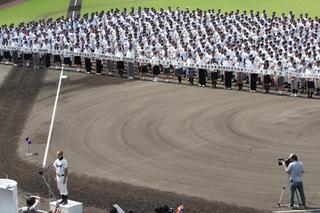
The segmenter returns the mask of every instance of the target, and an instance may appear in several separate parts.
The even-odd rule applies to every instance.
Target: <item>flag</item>
[[[184,207],[182,203],[178,208],[177,207],[176,213],[184,213]]]
[[[32,142],[30,138],[28,137],[26,137],[25,142],[28,144],[32,144]]]

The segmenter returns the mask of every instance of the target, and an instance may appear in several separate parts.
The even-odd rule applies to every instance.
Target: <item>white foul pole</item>
[[[52,132],[55,116],[57,106],[60,90],[62,79],[63,77],[64,79],[63,72],[63,66],[61,69],[59,80],[56,96],[53,110],[49,132],[47,140],[46,148],[43,161],[42,167],[45,168],[46,166],[47,157],[49,149],[51,138]]]

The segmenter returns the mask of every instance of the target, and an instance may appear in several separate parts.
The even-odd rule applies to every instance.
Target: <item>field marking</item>
[[[75,9],[73,9],[72,16],[73,20],[74,19]],[[77,0],[75,0],[74,7],[75,8],[77,4]]]
[[[292,209],[294,210],[286,210],[276,211],[272,211],[272,213],[289,213],[294,212],[294,213],[298,212],[298,213],[302,212],[300,213],[305,212],[320,212],[320,209],[310,209],[300,210],[296,210]]]
[[[47,157],[50,144],[52,132],[54,122],[56,111],[59,95],[60,92],[61,82],[63,78],[63,66],[61,69],[61,73],[60,73],[58,86],[55,101],[52,116],[49,131],[47,141],[45,153],[42,166],[44,169],[46,166]]]

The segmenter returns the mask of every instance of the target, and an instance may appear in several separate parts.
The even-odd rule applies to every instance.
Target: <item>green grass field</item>
[[[197,8],[208,9],[220,9],[223,11],[229,11],[238,9],[243,10],[247,10],[261,11],[265,9],[269,14],[274,11],[279,15],[282,13],[288,13],[291,9],[295,14],[308,13],[312,17],[318,16],[320,13],[320,0],[83,0],[81,14],[89,13],[98,11],[107,10],[114,8],[129,8],[132,6],[136,8],[139,6],[143,7],[166,8],[170,6],[173,8],[179,7],[183,9],[187,7],[191,9]],[[51,17],[55,18],[67,14],[67,10],[69,5],[69,0],[27,0],[27,1],[12,7],[0,10],[0,24],[20,23],[20,22],[25,21],[38,20],[42,18],[46,19]]]
[[[51,17],[55,18],[63,15],[66,16],[69,4],[69,0],[27,0],[25,2],[12,7],[0,10],[0,25],[13,23],[17,24],[23,22],[42,19],[43,18],[47,19],[47,18]]]
[[[274,10],[279,15],[282,13],[287,13],[291,10],[296,14],[305,13],[309,13],[310,16],[314,17],[320,15],[320,0],[83,0],[82,14],[89,13],[97,11],[106,10],[113,8],[122,8],[126,7],[128,8],[132,6],[136,7],[140,6],[145,7],[153,7],[157,9],[161,8],[166,8],[170,6],[174,8],[178,7],[183,8],[189,7],[191,9],[195,8],[210,9],[220,9],[223,11],[229,11],[238,9],[243,10],[247,10],[261,11],[265,9],[270,15]]]

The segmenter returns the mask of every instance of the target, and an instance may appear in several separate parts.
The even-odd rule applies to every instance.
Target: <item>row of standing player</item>
[[[278,95],[282,95],[285,87],[289,87],[289,91],[293,91],[291,96],[297,97],[300,88],[302,94],[307,93],[307,98],[312,98],[315,89],[316,91],[316,95],[320,95],[320,81],[301,79],[293,76],[289,79],[285,79],[284,75],[276,78],[270,75],[261,75],[253,73],[249,74],[241,72],[236,73],[229,71],[221,72],[217,70],[210,71],[210,76],[212,87],[216,88],[219,77],[223,81],[226,89],[232,89],[232,82],[235,81],[239,91],[242,90],[245,82],[250,84],[250,92],[256,92],[258,83],[263,85],[264,93],[268,94],[272,86],[275,85]],[[19,54],[18,51],[5,51],[0,56],[0,61],[2,60],[8,64],[11,60],[14,66],[18,66],[19,59],[22,59],[24,66],[30,66],[32,61],[34,68],[39,68],[42,61],[46,68],[51,68],[52,57],[53,59],[54,66],[57,70],[62,64],[70,68],[73,63],[79,73],[82,68],[84,59],[84,68],[87,73],[91,73],[93,69],[93,59],[90,57],[81,58],[81,56],[75,56],[65,55],[62,57],[58,55],[34,53]],[[199,82],[199,86],[205,87],[207,84],[208,71],[204,69],[186,68],[178,65],[174,67],[170,65],[168,65],[141,63],[137,65],[140,73],[140,79],[146,79],[147,73],[151,71],[153,75],[153,81],[158,81],[161,71],[164,75],[165,81],[169,82],[174,71],[179,83],[182,84],[182,79],[187,78],[190,84],[194,86],[194,80],[195,76],[198,76]],[[125,61],[116,61],[116,70],[119,77],[124,77],[125,65]],[[103,70],[104,61],[101,59],[95,59],[95,73],[100,76]],[[128,78],[133,80],[136,70],[135,62],[128,62]],[[106,64],[109,76],[115,74],[114,69],[114,60],[108,60],[104,63]]]

